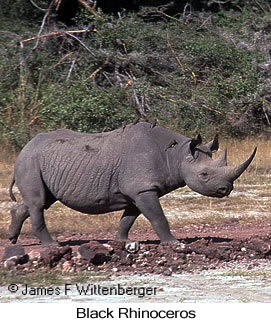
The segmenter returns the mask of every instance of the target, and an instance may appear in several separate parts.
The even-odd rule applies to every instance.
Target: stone
[[[114,248],[109,244],[107,243],[103,243],[105,244],[101,244],[107,249],[108,249],[108,251],[112,254],[114,252]]]
[[[33,262],[33,261],[37,261],[40,260],[41,256],[41,255],[40,251],[36,250],[32,250],[28,253],[29,259],[29,260]]]
[[[16,263],[12,260],[12,258],[5,260],[4,263],[4,268],[9,269],[7,270],[14,269],[16,267]]]
[[[91,241],[90,243],[84,244],[79,247],[78,251],[82,258],[86,259],[87,260],[91,263],[95,265],[100,265],[110,260],[111,258],[110,251],[100,243],[96,241]]]
[[[114,250],[115,254],[117,251],[121,251],[125,250],[126,241],[125,243],[125,241],[113,240],[112,241],[108,241],[108,243],[107,244],[111,246]]]
[[[163,275],[167,276],[171,276],[172,274],[172,269],[171,268],[167,268],[167,269],[163,271]]]
[[[115,267],[113,268],[112,269],[113,272],[118,272],[120,270],[116,267]]]
[[[13,245],[11,246],[7,246],[4,251],[4,254],[2,260],[3,262],[8,259],[12,257],[17,257],[24,256],[25,254],[25,250],[23,246],[19,245]]]
[[[49,247],[41,251],[41,260],[45,265],[49,265],[49,267],[55,267],[64,256],[65,256],[65,259],[69,258],[70,260],[72,252],[72,251],[71,247],[67,246],[63,247],[53,246],[54,247]]]
[[[125,250],[129,252],[130,253],[134,253],[138,252],[139,248],[139,244],[136,240],[135,242],[129,242],[125,244]]]
[[[17,246],[9,246],[5,248],[4,254],[2,260],[4,263],[4,267],[8,269],[10,269],[18,265],[22,265],[28,262],[29,261],[29,257],[26,253],[25,255],[25,251],[23,247],[19,245]]]
[[[62,273],[67,273],[71,272],[70,273],[74,271],[74,269],[72,263],[73,262],[66,260],[68,261],[65,261],[62,265]]]

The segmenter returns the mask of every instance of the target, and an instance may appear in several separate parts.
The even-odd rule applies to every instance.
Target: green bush
[[[221,11],[217,13],[195,12],[187,17],[183,14],[172,17],[161,13],[153,19],[143,20],[145,9],[141,9],[140,13],[121,13],[121,15],[109,15],[99,12],[100,18],[94,16],[86,10],[81,10],[75,19],[75,25],[68,28],[51,20],[46,23],[42,31],[43,38],[37,39],[40,28],[41,18],[34,15],[31,21],[27,12],[25,21],[14,24],[12,14],[2,10],[2,20],[0,15],[0,102],[0,140],[9,143],[19,149],[38,132],[64,127],[80,131],[94,132],[107,131],[121,126],[123,121],[132,121],[135,114],[135,108],[145,111],[150,120],[158,118],[161,124],[189,135],[200,132],[206,135],[218,128],[226,135],[248,135],[257,133],[267,125],[271,109],[265,109],[263,99],[265,89],[270,82],[270,74],[259,69],[259,63],[265,60],[264,50],[254,45],[255,32],[262,31],[268,30],[268,13],[248,8],[242,11]],[[88,28],[88,32],[80,33],[73,32]],[[255,22],[257,18],[258,23],[255,31]],[[32,41],[22,41],[33,37]]]
[[[108,131],[120,127],[125,120],[131,120],[134,114],[134,110],[128,102],[127,97],[127,93],[123,89],[95,87],[88,88],[83,84],[78,84],[68,85],[50,86],[42,98],[38,116],[41,126],[47,130],[51,130],[62,127],[83,132],[91,132]]]

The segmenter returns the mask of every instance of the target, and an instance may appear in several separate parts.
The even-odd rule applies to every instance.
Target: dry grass
[[[0,146],[0,188],[4,188],[8,187],[12,176],[13,170],[13,165],[15,161],[16,157],[16,154],[5,146]]]
[[[252,163],[248,169],[240,178],[237,182],[247,182],[249,183],[262,182],[262,177],[258,175],[266,175],[271,174],[271,142],[270,140],[255,138],[256,139],[250,138],[242,141],[236,139],[226,140],[222,140],[220,144],[221,151],[222,150],[227,147],[228,155],[228,159],[229,165],[237,165],[245,161],[250,155],[253,151],[256,146],[257,148],[257,153]]]
[[[222,223],[226,221],[250,222],[257,221],[271,221],[271,199],[270,195],[271,181],[271,167],[270,162],[271,158],[271,141],[256,138],[242,141],[232,139],[221,142],[221,151],[227,146],[228,152],[228,160],[230,165],[236,165],[246,160],[253,150],[255,146],[259,147],[255,158],[252,164],[249,168],[235,183],[235,189],[232,193],[229,198],[219,199],[208,198],[192,192],[188,187],[178,190],[160,199],[171,226],[182,226],[190,224]],[[46,213],[46,219],[49,229],[53,234],[57,234],[65,232],[78,233],[97,232],[97,236],[113,230],[117,230],[119,220],[122,212],[116,212],[103,215],[85,215],[67,208],[59,203],[55,203]],[[0,236],[6,239],[6,232],[10,220],[9,215],[9,209],[11,205],[7,191],[12,174],[15,155],[13,152],[9,152],[5,147],[0,150]],[[136,222],[132,229],[139,229],[150,228],[150,224],[141,216]],[[26,235],[31,235],[31,228],[30,221],[27,220],[22,231]]]

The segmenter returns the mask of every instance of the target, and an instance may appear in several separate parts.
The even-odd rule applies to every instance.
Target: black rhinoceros
[[[233,181],[239,177],[249,165],[253,159],[256,152],[256,148],[247,161],[236,167],[227,166],[226,149],[217,160],[212,160],[212,153],[218,149],[218,137],[203,146],[200,135],[197,139],[191,139],[159,126],[152,127],[146,122],[141,122],[134,125],[130,124],[124,128],[105,133],[95,134],[78,133],[66,129],[62,129],[47,133],[42,133],[33,138],[23,149],[17,158],[14,175],[10,188],[10,196],[15,201],[12,191],[12,186],[16,183],[22,196],[22,202],[16,204],[11,210],[12,220],[9,229],[9,239],[15,244],[24,221],[30,216],[34,235],[40,239],[41,243],[46,245],[55,243],[48,232],[44,219],[44,209],[48,209],[57,200],[73,209],[85,213],[96,214],[125,209],[120,222],[117,239],[128,240],[128,233],[136,218],[142,213],[151,223],[153,228],[162,242],[176,241],[170,231],[168,223],[160,204],[159,198],[171,191],[187,185],[193,190],[207,196],[216,197],[223,197],[229,195],[233,188]]]

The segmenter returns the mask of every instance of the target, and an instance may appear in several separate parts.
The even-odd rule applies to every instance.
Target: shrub
[[[267,124],[271,109],[266,109],[263,105],[263,97],[266,85],[270,83],[270,74],[259,69],[259,62],[264,59],[263,50],[253,45],[255,31],[253,21],[257,18],[264,28],[268,28],[266,13],[259,15],[255,10],[234,11],[220,11],[212,15],[204,12],[192,12],[172,17],[159,12],[155,19],[143,20],[142,8],[139,13],[122,13],[118,15],[105,14],[100,11],[97,17],[82,9],[75,19],[75,25],[68,28],[51,20],[46,21],[42,31],[43,38],[36,36],[40,30],[41,17],[25,20],[12,26],[11,13],[0,20],[0,40],[3,45],[0,49],[0,139],[20,148],[37,132],[50,130],[60,127],[65,127],[80,131],[94,132],[107,131],[120,126],[124,120],[132,121],[135,114],[135,107],[146,113],[150,120],[158,118],[162,124],[190,135],[200,132],[206,135],[218,128],[225,133],[231,135],[247,135],[256,133]],[[243,46],[240,39],[244,39],[249,46]],[[240,21],[244,24],[245,28],[240,28]],[[32,37],[33,41],[23,41]]]
[[[42,98],[38,116],[40,124],[45,129],[50,130],[63,127],[83,132],[91,132],[108,131],[121,126],[123,121],[130,120],[134,116],[134,111],[129,103],[127,99],[127,94],[124,89],[93,87],[87,87],[83,84],[77,83],[78,84],[52,86],[47,89]]]

